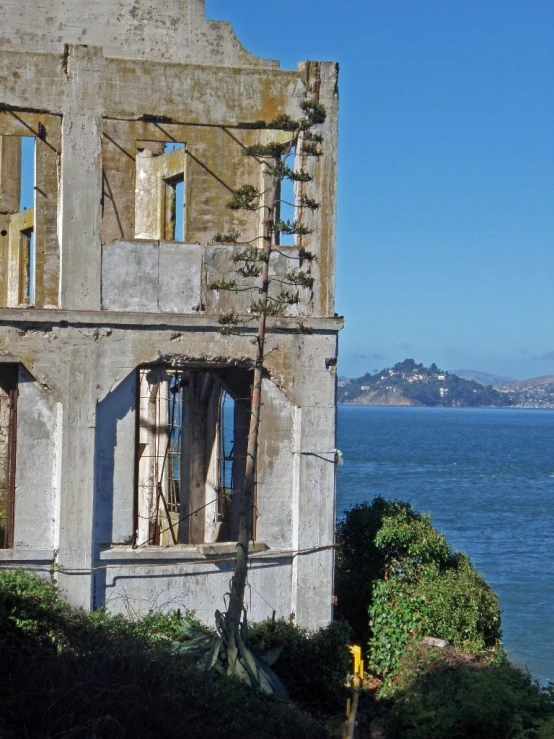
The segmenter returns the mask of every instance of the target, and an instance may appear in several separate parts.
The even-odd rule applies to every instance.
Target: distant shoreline
[[[486,385],[470,377],[488,377],[492,380],[502,379],[473,370],[460,370],[466,377],[441,369],[434,363],[427,367],[410,358],[374,373],[369,372],[358,378],[338,377],[337,400],[343,404],[387,406],[432,407],[505,407],[548,409],[554,408],[554,375],[546,375],[500,386]]]

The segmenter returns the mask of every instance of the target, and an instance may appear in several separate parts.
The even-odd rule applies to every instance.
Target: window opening
[[[35,248],[34,229],[31,228],[20,231],[20,256],[19,260],[20,272],[20,283],[19,292],[20,296],[19,303],[25,305],[34,305],[35,299],[35,265],[36,261]]]
[[[182,375],[176,374],[170,382],[168,403],[169,407],[168,440],[168,505],[170,512],[179,513],[181,498],[181,459],[182,437],[182,392],[183,380]]]
[[[209,370],[177,369],[165,367],[139,369],[139,404],[137,464],[136,546],[165,546],[188,543],[194,544],[234,540],[238,506],[242,485],[240,481],[241,467],[244,463],[244,450],[238,464],[235,449],[245,447],[247,428],[242,417],[242,426],[238,426],[235,400],[220,381],[217,373]]]
[[[232,515],[233,481],[233,468],[235,452],[234,432],[235,414],[235,400],[224,390],[220,398],[218,413],[218,433],[219,445],[218,468],[218,485],[217,489],[218,495],[218,520],[224,530],[220,533],[224,536],[226,527],[231,527]]]
[[[23,136],[0,136],[0,228],[4,235],[8,235],[7,254],[7,307],[29,306],[35,304],[35,285],[36,259],[35,236],[35,188],[36,180],[35,165],[36,143],[35,137]]]
[[[172,178],[164,180],[165,188],[165,205],[164,238],[169,241],[184,241],[184,180],[182,175],[178,177]]]
[[[279,212],[279,219],[285,222],[289,221],[293,225],[296,218],[296,204],[295,183],[290,179],[283,179],[280,184],[280,192],[279,197],[280,201]],[[279,244],[285,246],[294,246],[296,243],[296,238],[294,234],[281,233],[278,234],[279,238]],[[295,169],[296,147],[293,147],[285,162],[286,166],[293,170]]]
[[[186,224],[185,217],[185,186],[186,144],[177,142],[138,141],[137,145],[136,164],[135,219],[135,238],[143,238],[173,241],[185,241]]]
[[[174,230],[174,241],[184,242],[185,240],[184,228],[185,196],[184,179],[181,178],[175,182],[175,201],[176,205],[175,209]]]
[[[35,137],[20,137],[21,143],[21,171],[20,194],[19,210],[23,210],[34,207],[35,183]]]
[[[155,545],[179,543],[179,523],[181,504],[181,466],[182,407],[180,390],[184,380],[179,373],[173,373],[153,370],[140,372],[139,465],[138,536],[139,542]]]
[[[14,511],[15,493],[15,464],[17,417],[17,365],[0,365],[0,548],[11,548],[13,544]]]
[[[185,144],[177,142],[171,141],[173,142],[165,142],[163,145],[163,153],[167,153],[172,151],[181,150],[185,150]]]

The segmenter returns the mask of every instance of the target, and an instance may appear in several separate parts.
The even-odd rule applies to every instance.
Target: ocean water
[[[383,407],[369,406],[338,406],[338,446],[344,456],[344,464],[338,468],[337,515],[357,503],[371,500],[376,496],[409,501],[418,512],[430,513],[434,526],[444,534],[453,549],[466,552],[476,567],[498,594],[501,606],[504,644],[513,662],[527,666],[532,675],[543,683],[554,678],[554,410]]]

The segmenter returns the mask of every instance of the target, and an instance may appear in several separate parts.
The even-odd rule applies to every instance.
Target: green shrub
[[[431,565],[421,570],[416,584],[418,597],[425,603],[422,611],[425,621],[423,628],[430,634],[448,640],[453,646],[474,651],[479,651],[492,647],[498,646],[500,638],[500,613],[497,595],[472,566],[467,556],[460,554],[452,562],[450,567],[440,570]]]
[[[554,723],[554,703],[552,691],[542,689],[523,672],[507,663],[498,665],[483,657],[467,656],[452,649],[440,650],[428,650],[418,647],[409,650],[400,661],[399,676],[392,694],[393,700],[383,720],[386,739],[505,739],[552,739]]]
[[[271,697],[219,674],[202,671],[174,650],[175,642],[186,638],[191,614],[151,614],[135,622],[101,611],[91,614],[72,611],[59,600],[55,588],[48,582],[21,572],[0,573],[0,680],[4,689],[0,692],[0,738],[5,739],[49,739],[54,736],[60,739],[185,739],[205,738],[224,739],[239,736],[249,739],[304,737],[308,739],[325,739],[328,735],[319,723],[290,703]]]
[[[71,612],[67,605],[58,597],[57,589],[47,580],[19,570],[0,571],[0,633],[4,639],[9,639],[12,646],[20,648],[39,642],[43,644],[61,645],[65,639],[64,632]]]
[[[103,638],[112,636],[118,639],[124,637],[146,640],[150,644],[161,642],[172,644],[190,639],[191,631],[203,631],[208,634],[212,631],[201,624],[191,611],[171,611],[164,613],[152,611],[136,620],[131,620],[121,615],[110,614],[106,609],[100,609],[91,613],[81,614],[89,634],[95,629]]]
[[[398,576],[375,583],[372,604],[369,610],[373,635],[369,644],[370,668],[380,674],[386,674],[395,670],[400,657],[410,639],[428,635],[447,640],[454,646],[470,652],[480,652],[492,647],[500,648],[499,636],[500,616],[497,598],[494,593],[472,567],[466,558],[460,557],[456,565],[443,570],[433,565],[419,566],[413,580]]]
[[[368,615],[368,609],[371,599],[373,584],[384,577],[385,567],[384,556],[375,543],[376,536],[382,525],[384,517],[392,505],[378,496],[371,505],[366,503],[355,506],[347,511],[344,518],[337,525],[337,541],[339,545],[336,556],[335,575],[335,593],[337,597],[337,604],[335,608],[335,615],[348,621],[352,629],[355,643],[367,645],[370,635]]]
[[[250,643],[260,655],[283,648],[272,667],[287,689],[291,698],[303,708],[312,712],[326,714],[343,710],[348,693],[345,687],[345,678],[352,668],[352,658],[348,649],[351,639],[351,630],[345,622],[333,622],[325,627],[313,632],[297,627],[285,620],[269,621],[249,624]]]
[[[474,569],[466,555],[452,552],[443,536],[432,527],[430,517],[416,513],[408,503],[389,502],[377,497],[372,504],[362,504],[348,511],[344,520],[339,526],[339,550],[337,570],[337,584],[340,611],[353,625],[357,636],[367,635],[369,669],[380,675],[394,674],[400,658],[411,640],[429,636],[445,639],[461,649],[477,652],[492,648],[501,649],[500,614],[497,596]]]

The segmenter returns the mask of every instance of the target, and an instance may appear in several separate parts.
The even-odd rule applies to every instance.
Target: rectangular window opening
[[[184,242],[184,179],[181,175],[180,177],[169,179],[165,181],[165,211],[164,238],[169,241],[175,241]]]
[[[182,427],[182,406],[183,396],[181,391],[183,380],[181,375],[177,374],[171,380],[169,387],[168,408],[168,492],[168,508],[171,513],[179,513],[181,500],[181,469]]]
[[[219,446],[217,491],[218,495],[218,504],[217,513],[219,525],[218,540],[229,540],[232,536],[233,488],[233,469],[235,453],[234,435],[235,431],[235,401],[228,392],[222,391],[220,398],[218,413],[218,430]]]
[[[35,137],[19,137],[21,142],[21,171],[20,194],[19,210],[25,210],[30,208],[34,208],[35,190]]]
[[[135,228],[135,238],[184,242],[186,233],[185,203],[186,159],[186,144],[177,142],[139,141],[136,144]]]
[[[35,242],[36,138],[31,136],[0,136],[0,233],[7,238],[7,307],[31,306],[35,304],[36,261],[35,254]]]
[[[175,183],[175,203],[176,201],[175,216],[174,241],[185,242],[184,222],[185,206],[185,196],[184,179],[182,178]]]
[[[178,544],[195,544],[235,540],[241,491],[247,433],[244,410],[237,415],[237,404],[228,390],[220,383],[217,373],[207,370],[154,367],[139,370],[139,409],[137,451],[137,493],[135,535],[135,546],[170,546]],[[240,459],[236,452],[237,446],[242,449]]]
[[[281,221],[293,225],[297,217],[295,185],[295,182],[288,178],[281,181],[279,198],[280,200],[280,209],[279,217]],[[279,244],[285,246],[294,246],[297,242],[295,234],[281,232],[279,235]],[[293,147],[285,163],[292,171],[295,167],[296,149],[297,148]]]
[[[21,231],[20,240],[20,256],[19,260],[20,270],[20,296],[19,303],[25,305],[34,305],[35,299],[35,267],[36,263],[35,246],[34,229],[30,228]]]

